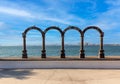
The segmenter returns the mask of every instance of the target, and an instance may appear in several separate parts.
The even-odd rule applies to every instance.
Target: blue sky
[[[0,0],[0,45],[22,45],[22,33],[26,28],[34,25],[41,28],[43,30],[50,26],[57,26],[61,28],[63,30],[70,25],[79,27],[83,30],[85,27],[93,25],[99,27],[104,31],[105,35],[104,39],[104,43],[109,44],[120,44],[120,25],[119,27],[120,21],[120,0]],[[41,36],[38,31],[33,30],[33,31],[28,32],[27,37],[27,44],[30,45],[41,45]],[[46,44],[50,45],[53,44],[60,44],[61,42],[60,35],[57,30],[52,30],[47,33],[46,40]],[[65,44],[79,44],[80,42],[80,38],[78,32],[74,30],[71,30],[66,33],[65,38]],[[94,30],[91,30],[86,32],[85,37],[85,42],[98,44],[99,42],[99,33]]]

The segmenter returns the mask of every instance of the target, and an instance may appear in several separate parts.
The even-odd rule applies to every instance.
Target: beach
[[[119,84],[120,82],[120,70],[118,69],[0,69],[0,83],[3,84]]]

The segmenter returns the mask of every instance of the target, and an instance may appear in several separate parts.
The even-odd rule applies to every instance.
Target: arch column
[[[61,54],[61,58],[65,58],[65,54],[64,45],[64,34],[61,35],[62,41],[62,45]]]
[[[101,35],[100,42],[101,42],[100,45],[100,49],[99,54],[100,58],[105,58],[104,54],[103,43],[103,35]]]
[[[27,56],[26,43],[26,37],[25,33],[22,34],[23,40],[23,49],[22,54],[22,58],[29,58]]]
[[[42,49],[41,53],[42,51],[41,58],[46,58],[46,54],[45,45],[45,34],[43,32],[42,37]]]
[[[80,58],[85,58],[84,49],[84,35],[81,35],[81,47],[80,54]]]

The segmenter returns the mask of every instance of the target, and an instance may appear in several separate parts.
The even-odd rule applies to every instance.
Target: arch
[[[28,58],[27,55],[26,42],[26,35],[28,31],[32,30],[36,30],[40,32],[42,36],[42,54],[41,54],[43,59],[44,57],[45,59],[46,53],[45,55],[45,50],[44,45],[45,47],[44,42],[44,32],[39,28],[35,26],[30,26],[32,27],[29,27],[22,33],[23,37],[23,51],[22,58]]]
[[[63,32],[64,34],[69,30],[74,29],[72,30],[77,30],[81,35],[82,37],[82,30],[77,27],[73,26],[70,26],[66,28]]]
[[[61,37],[63,40],[63,32],[62,31],[59,27],[53,26],[49,27],[48,28],[44,30],[44,34],[45,34],[50,30],[54,30],[52,29],[59,31],[60,35],[61,33]],[[65,54],[63,54],[63,50],[61,50],[61,58],[65,58]]]
[[[64,36],[67,31],[73,29],[71,30],[75,30],[79,32],[81,36],[81,41],[79,42],[81,42],[80,46],[81,44],[80,57],[80,58],[84,58],[84,54],[83,45],[83,33],[81,29],[77,27],[73,26],[70,26],[66,28],[63,32],[63,51],[64,49]]]
[[[87,30],[93,29],[98,31],[100,35],[100,47],[99,54],[100,58],[104,58],[104,54],[103,45],[103,41],[104,33],[99,27],[95,26],[90,26],[86,27],[83,31],[83,38],[85,33]],[[84,41],[82,42],[84,43]],[[84,45],[85,44],[83,44],[83,45]]]
[[[23,32],[26,37],[27,32],[31,30],[36,30],[40,32],[42,35],[43,33],[43,31],[39,28],[35,26],[30,26],[32,27],[29,27]]]
[[[47,29],[44,30],[45,35],[49,30],[55,29],[53,30],[58,30],[62,36],[62,30],[58,27],[54,26],[50,26],[52,27],[48,27]]]
[[[86,27],[83,31],[83,36],[84,34],[87,30],[93,29],[96,30],[100,33],[101,38],[102,36],[103,38],[104,34],[100,28],[96,26],[90,26]]]

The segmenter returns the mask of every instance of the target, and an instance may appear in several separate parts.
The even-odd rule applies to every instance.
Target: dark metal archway
[[[22,33],[23,41],[23,52],[22,50],[23,54],[22,52],[22,58],[28,58],[27,55],[26,42],[26,36],[28,31],[32,30],[36,30],[40,32],[42,36],[42,45],[44,45],[44,32],[39,28],[35,26],[32,26],[28,28]],[[42,49],[43,47],[42,51],[42,55],[41,53],[43,59],[44,58],[46,57],[46,54],[43,46]]]
[[[81,29],[77,27],[73,26],[70,26],[66,28],[63,32],[63,36],[62,49],[62,50],[66,51],[64,49],[64,37],[66,36],[64,36],[67,31],[70,30],[75,30],[79,32],[81,37],[81,41],[79,42],[81,42],[80,46],[81,44],[80,57],[80,58],[84,58],[84,54],[83,45],[82,39],[83,41],[83,33]]]
[[[60,42],[64,42],[63,41],[64,36],[63,38],[63,34],[62,30],[58,27],[54,26],[50,26],[52,27],[48,27],[48,28],[44,30],[45,35],[49,30],[54,30],[52,29],[59,31],[61,35],[61,39],[62,41]],[[61,58],[65,58],[65,54],[63,49],[61,49]]]
[[[104,58],[104,54],[103,43],[104,32],[102,32],[102,31],[99,27],[93,26],[88,26],[90,27],[86,27],[83,31],[83,39],[84,37],[84,35],[86,31],[92,29],[97,30],[100,34],[100,47],[99,54],[100,58]],[[83,41],[83,46],[84,44],[84,40]]]
[[[93,26],[86,27],[83,31],[79,28],[74,26],[70,26],[63,30],[65,31],[62,31],[59,27],[53,26],[49,27],[43,31],[39,28],[34,26],[28,28],[22,33],[23,39],[23,45],[22,58],[27,58],[26,42],[26,35],[28,31],[32,30],[36,30],[40,32],[42,36],[42,49],[41,58],[46,58],[45,42],[45,35],[48,31],[53,29],[59,31],[59,32],[61,35],[61,58],[65,58],[65,53],[64,44],[64,40],[65,34],[67,31],[72,29],[78,31],[80,33],[81,37],[81,43],[80,46],[81,44],[80,53],[80,58],[85,58],[84,49],[84,35],[86,31],[92,29],[97,30],[100,34],[100,47],[99,54],[100,58],[104,58],[104,55],[103,42],[104,33],[102,31],[99,27]]]

